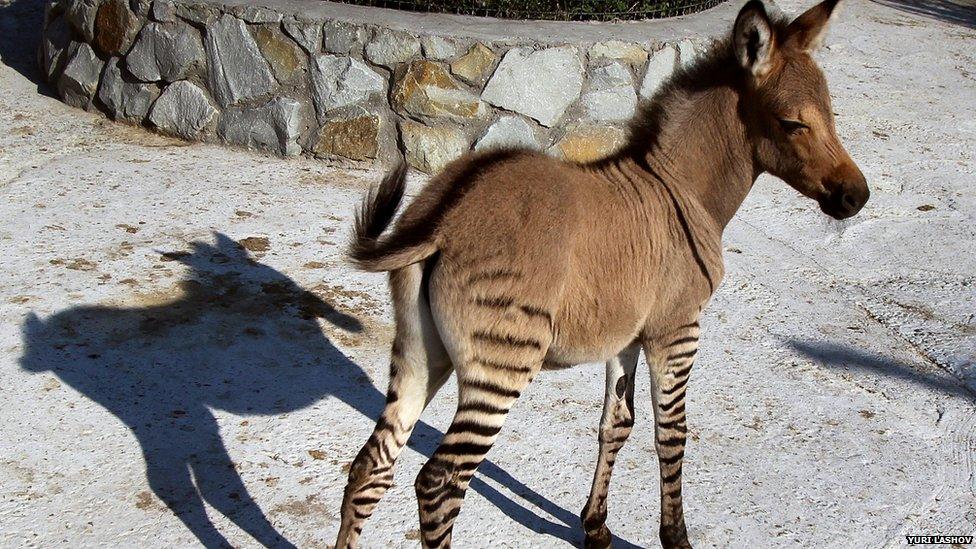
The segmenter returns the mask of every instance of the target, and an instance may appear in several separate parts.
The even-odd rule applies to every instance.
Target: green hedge
[[[454,13],[520,19],[585,20],[625,20],[670,17],[703,10],[719,4],[722,0],[520,0],[339,0],[347,3],[416,11]]]

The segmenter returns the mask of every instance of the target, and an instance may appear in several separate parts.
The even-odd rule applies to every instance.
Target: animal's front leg
[[[685,391],[698,347],[700,328],[696,321],[678,329],[660,345],[645,343],[645,351],[651,371],[652,385],[652,394],[656,424],[655,439],[660,468],[661,517],[660,538],[664,548],[690,548],[683,514],[681,488],[682,466],[686,437]]]
[[[589,497],[581,517],[586,534],[585,545],[586,549],[610,547],[611,535],[609,530],[605,525],[607,514],[607,499],[612,470],[617,454],[629,437],[634,421],[634,376],[640,349],[638,345],[632,345],[606,363],[606,389],[604,406],[599,433],[599,456]]]

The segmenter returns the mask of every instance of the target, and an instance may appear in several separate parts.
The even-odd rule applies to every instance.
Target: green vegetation
[[[452,0],[339,0],[347,3],[416,11],[454,13],[520,19],[581,20],[625,20],[670,17],[703,10],[718,4],[723,0]]]

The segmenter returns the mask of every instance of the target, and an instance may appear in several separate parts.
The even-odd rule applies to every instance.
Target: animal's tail
[[[423,260],[437,251],[436,243],[429,241],[416,242],[408,235],[402,235],[395,232],[384,239],[379,239],[393,219],[402,201],[405,190],[407,166],[401,159],[400,164],[392,171],[385,176],[379,186],[370,190],[355,217],[353,236],[349,249],[349,257],[359,269],[372,272],[392,271]]]

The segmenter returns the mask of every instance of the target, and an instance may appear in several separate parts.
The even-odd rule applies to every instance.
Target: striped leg
[[[682,506],[681,487],[682,465],[686,436],[685,391],[694,360],[698,350],[699,324],[695,322],[678,329],[667,346],[662,349],[645,349],[646,356],[658,358],[652,361],[649,357],[653,386],[652,393],[656,424],[656,449],[658,454],[661,476],[661,517],[660,538],[664,548],[689,548]]]
[[[422,275],[420,266],[416,265],[391,273],[391,290],[394,299],[397,329],[391,352],[391,371],[386,405],[371,435],[351,465],[341,509],[341,524],[335,548],[356,547],[363,525],[371,515],[376,505],[393,482],[393,466],[410,435],[425,406],[450,375],[453,368],[434,327],[427,304],[420,292]]]
[[[510,408],[541,365],[539,360],[539,365],[523,374],[473,378],[465,375],[459,370],[459,404],[453,421],[441,444],[421,470],[415,484],[418,501],[423,548],[450,547],[453,524],[460,510],[467,487],[476,470],[494,443]]]
[[[640,350],[639,346],[635,345],[624,350],[606,363],[606,393],[599,434],[599,456],[589,498],[580,516],[586,533],[585,548],[603,548],[610,547],[611,535],[605,524],[607,516],[607,499],[612,470],[617,454],[623,446],[631,432],[634,420],[634,389],[635,371]]]

